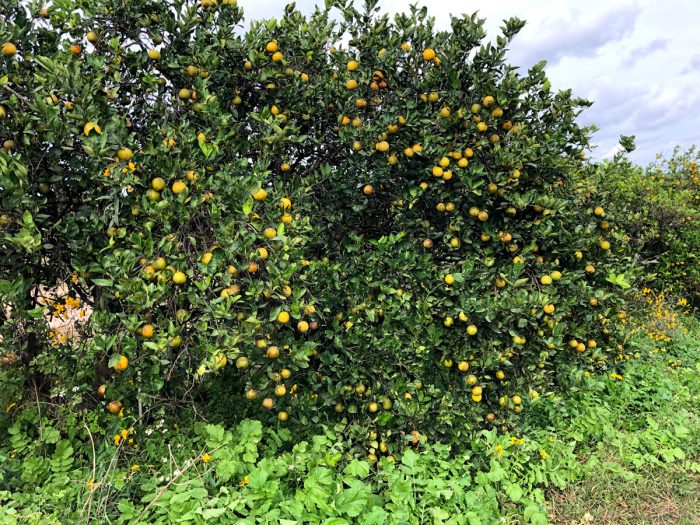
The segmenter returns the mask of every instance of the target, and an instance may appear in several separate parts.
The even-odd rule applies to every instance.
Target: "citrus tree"
[[[428,435],[461,442],[476,427],[517,425],[517,415],[540,395],[567,386],[592,368],[613,366],[624,348],[615,328],[623,316],[620,291],[628,285],[622,272],[627,254],[610,214],[579,181],[589,136],[574,120],[588,102],[551,89],[541,62],[524,74],[506,63],[506,50],[524,22],[508,19],[494,42],[486,42],[483,21],[474,16],[452,17],[450,31],[436,31],[424,8],[389,19],[369,0],[361,10],[342,0],[329,2],[306,18],[290,4],[279,19],[254,21],[242,32],[243,10],[232,0],[129,2],[95,0],[55,2],[50,7],[11,1],[0,26],[3,71],[0,80],[0,210],[3,230],[0,290],[2,302],[3,391],[17,409],[39,396],[53,397],[55,410],[79,408],[109,427],[120,416],[144,420],[190,402],[216,416],[273,418],[302,429],[321,421],[346,422],[349,433],[369,435],[371,455]]]
[[[633,247],[635,263],[648,284],[660,290],[672,288],[683,297],[682,306],[686,303],[697,305],[700,298],[700,267],[697,263],[700,250],[700,232],[696,225],[699,211],[700,157],[696,148],[692,147],[685,152],[677,148],[669,158],[658,155],[656,161],[645,168],[636,166],[623,156],[618,156],[610,162],[602,163],[592,172],[591,181],[592,187],[597,194],[621,212],[620,229],[625,232],[627,242]]]

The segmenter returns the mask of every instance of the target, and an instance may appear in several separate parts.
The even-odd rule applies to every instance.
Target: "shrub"
[[[659,155],[656,161],[645,168],[638,167],[622,156],[598,166],[592,181],[601,197],[620,212],[619,227],[626,235],[626,240],[633,246],[634,264],[639,266],[647,283],[658,291],[671,288],[688,299],[692,305],[697,305],[700,298],[700,265],[697,260],[700,249],[700,230],[697,225],[700,202],[699,190],[700,186],[700,153],[693,147],[683,153],[677,148],[670,158],[666,159]]]
[[[523,75],[505,62],[506,50],[524,22],[508,19],[494,43],[484,43],[483,22],[474,15],[451,19],[451,31],[438,33],[423,8],[391,19],[375,13],[375,0],[361,12],[339,0],[305,18],[290,4],[280,20],[255,21],[241,34],[242,10],[232,1],[119,2],[95,0],[54,4],[44,12],[14,1],[0,25],[0,35],[19,50],[3,59],[0,189],[4,233],[0,296],[7,309],[2,324],[5,396],[19,408],[41,395],[54,398],[53,411],[100,411],[98,427],[111,428],[119,415],[147,422],[188,401],[220,419],[250,415],[293,425],[301,432],[325,420],[346,422],[349,434],[370,437],[370,454],[387,453],[423,435],[463,443],[475,427],[510,428],[528,402],[579,377],[584,368],[606,367],[617,346],[625,251],[609,210],[577,185],[589,136],[574,121],[588,102],[551,89],[542,62]],[[73,338],[50,325],[69,311],[80,311]]]

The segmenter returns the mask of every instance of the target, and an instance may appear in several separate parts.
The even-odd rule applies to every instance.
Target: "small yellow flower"
[[[548,458],[548,453],[544,450],[539,450],[539,454],[542,459],[545,460]]]
[[[94,489],[94,481],[92,478],[86,485],[87,489],[91,491],[95,490]]]
[[[201,460],[205,463],[206,463],[210,462],[213,458],[212,454],[206,453],[201,456]]]
[[[131,466],[131,470],[134,471],[136,471],[140,469],[140,466],[137,464],[135,464]]]
[[[115,445],[119,445],[122,439],[121,435],[118,434],[113,437]]]
[[[132,172],[136,170],[136,167],[134,163],[133,162],[129,162],[128,165],[128,167]]]
[[[244,487],[248,485],[249,483],[249,479],[247,474],[240,483],[239,485],[240,487]]]
[[[75,273],[73,273],[71,277],[71,281],[74,285],[75,284],[78,282],[78,275]]]

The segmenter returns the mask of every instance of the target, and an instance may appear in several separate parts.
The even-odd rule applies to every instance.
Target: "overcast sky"
[[[632,155],[633,160],[644,164],[651,161],[657,153],[670,153],[676,144],[686,148],[695,143],[700,145],[700,46],[697,38],[700,22],[700,0],[519,0],[422,0],[415,3],[427,6],[439,29],[448,29],[450,14],[458,15],[477,11],[486,21],[489,39],[496,35],[503,19],[516,16],[528,23],[511,45],[509,62],[526,69],[541,59],[548,60],[547,72],[555,88],[572,88],[575,95],[595,101],[593,107],[584,112],[581,123],[595,123],[601,129],[593,138],[598,146],[593,155],[596,159],[609,156],[615,151],[619,134],[636,135],[637,149]],[[238,0],[248,19],[280,17],[286,2],[278,0]],[[379,0],[383,12],[405,12],[409,2],[401,0]],[[297,7],[307,14],[314,8],[315,0],[297,0]]]

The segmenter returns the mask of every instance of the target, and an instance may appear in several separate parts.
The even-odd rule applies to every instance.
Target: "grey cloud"
[[[683,69],[684,70],[680,73],[684,75],[695,73],[700,73],[700,54],[692,56],[687,67]]]
[[[607,11],[597,14],[591,18],[563,19],[548,19],[537,27],[528,27],[515,39],[510,55],[514,62],[525,67],[545,58],[551,66],[565,57],[588,57],[595,56],[600,48],[609,43],[619,41],[632,33],[641,10],[635,3],[620,6],[616,6]]]
[[[657,51],[666,49],[671,40],[669,39],[662,38],[653,40],[646,45],[635,49],[630,52],[627,58],[627,61],[630,66],[642,59]]]
[[[580,117],[581,124],[595,123],[600,129],[593,137],[593,142],[599,146],[594,153],[594,158],[600,158],[609,152],[617,143],[620,134],[636,134],[637,150],[631,155],[632,159],[643,164],[652,161],[656,153],[671,151],[676,144],[686,149],[699,139],[695,124],[700,118],[700,88],[686,90],[682,100],[668,100],[664,95],[662,88],[656,88],[640,83],[627,85],[616,83],[611,79],[597,79],[594,83],[594,87],[582,91],[595,101],[594,105]]]

